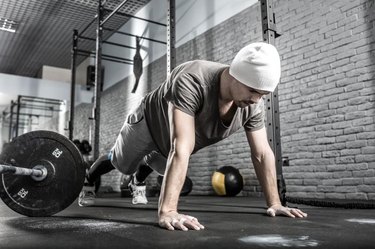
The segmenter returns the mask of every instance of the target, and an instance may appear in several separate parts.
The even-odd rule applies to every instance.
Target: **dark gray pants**
[[[143,113],[144,110],[142,101],[127,117],[121,129],[114,146],[111,151],[112,153],[112,164],[121,172],[128,175],[133,174],[141,163],[146,164],[160,174],[164,174],[167,159],[159,153],[158,149],[153,140],[150,133],[145,119]]]

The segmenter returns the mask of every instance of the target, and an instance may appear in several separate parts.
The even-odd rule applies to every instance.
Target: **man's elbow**
[[[189,158],[193,151],[194,147],[192,144],[188,143],[180,142],[175,139],[172,144],[171,146],[170,153],[172,153],[174,157],[183,158]]]
[[[251,155],[253,163],[263,164],[261,163],[265,161],[273,160],[275,159],[273,151],[272,152],[271,148],[265,148],[264,150],[255,152],[251,152]]]

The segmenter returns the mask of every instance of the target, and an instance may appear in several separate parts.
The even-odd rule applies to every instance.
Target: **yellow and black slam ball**
[[[222,196],[236,196],[243,188],[243,178],[238,169],[235,168],[231,166],[223,166],[215,171],[212,176],[212,184],[213,188],[217,195]]]

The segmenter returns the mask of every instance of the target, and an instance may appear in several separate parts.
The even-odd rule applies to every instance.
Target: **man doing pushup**
[[[133,193],[133,203],[147,203],[144,180],[154,170],[164,176],[159,199],[158,213],[160,226],[170,230],[199,230],[204,228],[197,218],[178,212],[179,195],[186,177],[190,156],[203,148],[223,140],[243,127],[247,138],[255,171],[265,196],[267,207],[267,214],[271,216],[282,215],[302,218],[308,215],[299,209],[285,207],[281,205],[278,193],[274,155],[269,145],[264,122],[265,110],[262,96],[274,91],[280,79],[280,57],[275,47],[266,43],[252,43],[241,49],[233,60],[230,66],[214,62],[199,60],[187,62],[176,67],[162,84],[144,97],[138,106],[127,116],[115,143],[109,154],[98,159],[89,170],[86,183],[79,197],[79,205],[89,206],[94,204],[93,184],[99,176],[115,168],[124,174],[132,175],[129,187]]]

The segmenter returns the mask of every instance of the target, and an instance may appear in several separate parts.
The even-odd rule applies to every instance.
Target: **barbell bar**
[[[39,181],[41,181],[45,179],[47,175],[47,168],[41,165],[37,165],[31,169],[28,168],[18,167],[8,165],[4,165],[0,164],[0,174],[11,173],[9,174],[18,175],[26,175],[31,176],[34,180]]]

